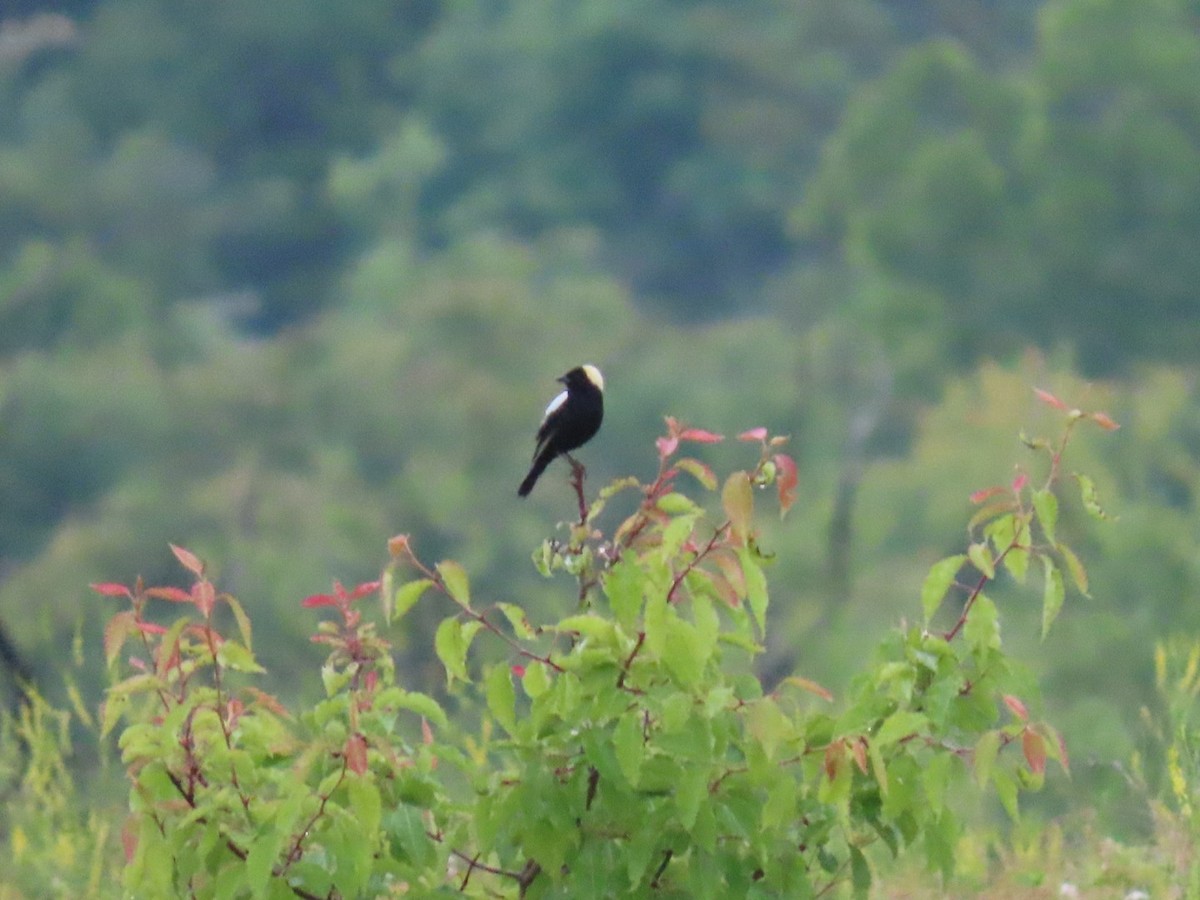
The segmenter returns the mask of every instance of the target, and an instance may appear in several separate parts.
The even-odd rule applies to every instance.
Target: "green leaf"
[[[768,606],[767,580],[755,556],[747,548],[739,548],[736,552],[741,565],[746,591],[746,600],[757,625],[759,634],[765,634],[766,622],[765,618]]]
[[[1064,601],[1065,591],[1062,574],[1050,556],[1042,555],[1045,582],[1043,598],[1042,636],[1044,640],[1061,609]]]
[[[990,580],[995,579],[995,567],[987,542],[976,542],[969,545],[967,556],[976,569]]]
[[[1056,549],[1063,559],[1071,576],[1077,590],[1085,596],[1090,597],[1089,588],[1089,581],[1087,571],[1077,556],[1067,545],[1060,543],[1056,545]]]
[[[666,665],[683,687],[688,688],[696,686],[702,677],[709,655],[705,650],[695,627],[690,623],[674,616],[670,620],[665,636],[663,658]]]
[[[626,558],[621,560],[609,570],[603,581],[603,587],[614,616],[621,625],[629,632],[636,630],[638,618],[641,612],[644,574],[630,559]]]
[[[374,839],[380,828],[382,813],[382,803],[378,787],[372,777],[350,774],[347,779],[349,806],[364,835]],[[367,852],[374,852],[373,840],[365,842]]]
[[[701,804],[708,796],[707,768],[698,765],[684,767],[674,792],[674,801],[679,814],[680,822],[684,829],[690,830],[694,824]]]
[[[423,578],[408,582],[396,589],[393,601],[393,607],[390,621],[397,621],[405,615],[415,604],[423,594],[432,584],[431,579]]]
[[[461,565],[452,560],[445,560],[437,564],[437,569],[443,585],[452,599],[465,609],[470,607],[469,581],[465,571]]]
[[[707,490],[714,490],[717,485],[717,477],[711,468],[699,460],[690,457],[676,460],[675,465],[680,469],[687,472],[697,479]]]
[[[901,710],[886,718],[873,736],[873,740],[881,749],[895,743],[904,738],[914,734],[919,734],[928,727],[929,721],[927,715],[907,710]]]
[[[995,769],[992,774],[992,780],[1000,802],[1013,822],[1019,821],[1018,785],[1012,774],[1004,769]]]
[[[1099,503],[1098,496],[1094,481],[1086,475],[1075,473],[1074,475],[1080,486],[1082,504],[1087,512],[1095,518],[1102,520],[1109,520],[1109,516]]]
[[[743,470],[734,473],[726,480],[722,492],[722,503],[726,514],[730,521],[731,529],[736,542],[740,545],[745,545],[751,532],[751,524],[753,512],[753,494],[749,474]]]
[[[870,868],[865,855],[857,846],[851,845],[849,849],[850,854],[851,882],[854,896],[863,900],[869,896],[872,879]]]
[[[675,558],[683,544],[692,533],[698,514],[694,514],[676,516],[663,528],[660,549],[661,556],[668,563]]]
[[[996,730],[991,730],[984,733],[975,744],[973,755],[973,766],[975,781],[981,789],[985,789],[992,774],[1001,744],[1001,733]]]
[[[769,787],[766,801],[763,805],[761,817],[761,827],[766,834],[788,823],[795,821],[798,791],[796,782],[786,771],[781,769],[780,775]]]
[[[522,681],[524,691],[530,698],[535,699],[544,694],[549,688],[551,683],[547,669],[544,663],[533,661],[526,668]]]
[[[671,516],[693,514],[698,514],[700,510],[694,501],[684,494],[675,492],[661,496],[655,505],[659,510]]]
[[[613,748],[622,773],[632,788],[637,788],[639,781],[642,764],[645,758],[645,746],[643,732],[642,715],[635,709],[624,714],[619,720],[613,734]]]
[[[926,625],[930,622],[939,607],[962,565],[967,558],[966,554],[958,554],[941,560],[932,566],[922,585],[921,598]]]
[[[1052,544],[1056,543],[1055,534],[1055,529],[1058,518],[1058,499],[1050,490],[1042,489],[1033,493],[1032,498],[1034,509],[1043,532],[1048,542]]]
[[[1001,645],[997,608],[992,600],[984,594],[980,593],[972,605],[963,632],[964,638],[969,646],[978,651],[989,649],[999,649]]]
[[[1016,530],[1010,546],[1004,557],[1004,565],[1018,583],[1024,583],[1028,567],[1030,555],[1029,548],[1031,544],[1031,530],[1028,518],[1013,517]]]
[[[449,683],[456,679],[467,680],[466,657],[468,645],[462,622],[456,618],[451,617],[442,621],[436,630],[434,642],[435,652],[445,668]]]
[[[509,666],[502,664],[492,666],[485,680],[485,695],[488,708],[495,719],[510,735],[516,731],[515,706],[515,691]]]
[[[530,623],[524,610],[515,604],[503,602],[498,602],[496,606],[508,621],[516,637],[522,640],[530,640],[536,637],[536,632]]]
[[[217,650],[217,660],[224,667],[236,671],[255,673],[263,673],[268,671],[257,663],[248,648],[236,641],[224,641]]]
[[[224,593],[222,598],[232,611],[243,643],[247,650],[252,650],[252,628],[250,619],[240,602],[233,596]]]
[[[445,712],[435,699],[421,692],[409,691],[398,689],[401,693],[392,701],[396,707],[409,710],[443,728],[448,727],[448,720]]]

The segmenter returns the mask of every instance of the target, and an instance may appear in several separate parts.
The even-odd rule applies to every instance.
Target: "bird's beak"
[[[567,383],[567,379],[566,374],[555,379],[556,381],[565,385]]]

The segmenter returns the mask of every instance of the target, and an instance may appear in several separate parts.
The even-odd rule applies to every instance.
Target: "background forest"
[[[928,565],[961,546],[971,490],[1010,479],[1021,429],[1034,432],[1047,414],[1031,387],[1110,413],[1124,428],[1076,449],[1117,522],[1097,532],[1063,514],[1091,574],[1093,596],[1068,602],[1052,641],[1040,643],[1040,608],[1014,608],[1009,640],[1043,685],[1046,712],[1072,750],[1072,778],[1051,778],[1030,814],[1045,821],[1086,811],[1098,832],[1128,844],[1151,840],[1160,773],[1152,761],[1156,647],[1186,647],[1200,635],[1200,405],[1200,12],[1192,0],[571,0],[354,0],[74,0],[8,0],[0,13],[0,619],[7,691],[18,674],[55,697],[68,679],[94,705],[105,686],[94,581],[178,581],[168,542],[185,545],[214,565],[213,579],[254,611],[258,652],[281,695],[316,687],[303,596],[377,576],[387,536],[404,530],[428,559],[453,554],[471,573],[475,589],[535,608],[553,596],[528,554],[574,506],[564,467],[552,467],[528,502],[515,496],[554,377],[582,361],[600,365],[608,382],[605,428],[583,453],[592,486],[629,472],[649,477],[664,414],[729,435],[760,424],[791,437],[801,476],[798,504],[769,542],[788,551],[775,571],[767,678],[798,671],[838,692],[865,646],[913,612]],[[427,621],[416,615],[399,641],[412,681],[437,683]]]

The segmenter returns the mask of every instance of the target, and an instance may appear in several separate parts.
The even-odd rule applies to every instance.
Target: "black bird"
[[[594,365],[585,365],[572,369],[557,380],[565,385],[565,389],[553,399],[547,408],[536,437],[537,443],[531,468],[518,490],[518,496],[525,497],[530,493],[539,477],[553,459],[583,445],[597,433],[603,419],[603,394],[604,382],[600,371]]]

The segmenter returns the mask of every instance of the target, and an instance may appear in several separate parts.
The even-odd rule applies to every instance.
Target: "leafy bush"
[[[1059,440],[1028,442],[1049,461],[1040,480],[1021,470],[1010,484],[977,492],[969,548],[934,565],[922,590],[922,624],[898,628],[866,659],[843,700],[798,674],[765,686],[753,669],[767,625],[769,552],[755,518],[756,492],[772,486],[781,514],[797,499],[797,466],[765,428],[738,437],[758,452],[753,464],[720,480],[710,466],[680,448],[719,442],[721,436],[668,420],[653,481],[617,480],[588,504],[581,469],[574,471],[580,517],[533,555],[544,575],[570,577],[570,611],[555,622],[533,623],[519,603],[479,601],[464,568],[450,559],[428,565],[403,535],[392,539],[382,579],[309,597],[303,606],[330,612],[312,638],[326,647],[324,697],[295,712],[257,687],[251,619],[237,599],[216,589],[196,555],[174,546],[175,556],[194,579],[190,589],[98,583],[98,593],[128,601],[105,628],[105,654],[117,679],[104,703],[101,732],[117,730],[132,789],[124,888],[138,895],[341,897],[413,893],[536,897],[681,896],[803,897],[843,884],[864,895],[880,860],[915,847],[938,873],[952,872],[964,788],[992,789],[1015,818],[1020,790],[1040,788],[1050,759],[1068,767],[1059,733],[1032,715],[1037,686],[1002,649],[999,612],[985,590],[1004,571],[1022,583],[1030,566],[1042,572],[1043,631],[1050,630],[1070,583],[1087,592],[1086,570],[1055,534],[1062,454],[1080,421],[1116,427],[1103,413],[1081,413],[1042,393],[1068,420]],[[446,606],[433,646],[447,677],[444,697],[411,691],[398,678],[386,633],[420,602]],[[607,503],[623,491],[636,494],[636,509],[609,532],[598,527]],[[1101,516],[1089,479],[1077,475],[1086,506]],[[704,505],[684,491],[693,481],[720,500]],[[361,600],[382,596],[382,621],[363,612]],[[161,616],[165,602],[186,610],[175,618]],[[933,625],[953,597],[947,628]]]

